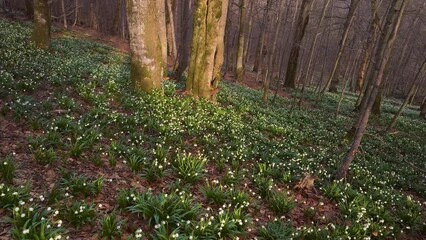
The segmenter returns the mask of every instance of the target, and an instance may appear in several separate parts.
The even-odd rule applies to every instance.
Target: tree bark
[[[388,126],[386,131],[389,132],[392,130],[396,123],[399,117],[405,108],[408,103],[409,103],[410,97],[414,95],[415,89],[418,87],[419,83],[420,76],[426,69],[426,61],[424,61],[422,65],[416,74],[414,81],[412,85],[408,94],[403,103],[396,114],[395,114],[393,118]]]
[[[270,53],[268,63],[268,67],[264,82],[263,91],[262,101],[265,103],[267,102],[267,98],[268,96],[271,78],[273,77],[274,67],[274,60],[276,55],[276,51],[279,35],[279,33],[282,27],[282,17],[284,10],[284,1],[279,5],[281,5],[278,10],[277,22],[278,22],[277,26],[275,30],[274,39],[271,52]]]
[[[262,22],[261,25],[260,33],[258,42],[256,50],[256,55],[254,63],[253,71],[258,73],[257,76],[257,81],[259,77],[259,75],[261,72],[261,68],[264,52],[265,42],[265,38],[266,38],[265,34],[267,27],[267,23],[269,15],[269,9],[272,2],[271,0],[267,0]]]
[[[67,21],[67,14],[66,12],[64,0],[61,0],[61,8],[63,16],[63,24],[64,28],[68,28]]]
[[[74,17],[74,21],[72,27],[74,28],[76,25],[77,24],[79,15],[78,16],[79,8],[79,0],[75,0],[75,8]]]
[[[355,89],[356,94],[361,94],[365,81],[365,80],[367,69],[369,65],[372,53],[373,53],[375,44],[377,40],[378,34],[377,24],[376,24],[379,20],[378,21],[377,10],[377,0],[372,0],[371,3],[371,21],[369,26],[369,30],[370,36],[367,40],[366,44],[366,48],[364,52],[363,59],[360,68],[359,67],[358,77]]]
[[[196,6],[193,23],[194,25],[192,45],[192,51],[190,61],[188,79],[186,83],[186,90],[195,98],[201,98],[213,101],[217,92],[217,86],[220,79],[220,71],[223,61],[223,41],[226,22],[228,4],[228,0],[198,0]]]
[[[246,25],[244,21],[245,21],[246,11],[245,4],[245,0],[239,0],[240,15],[239,24],[239,35],[237,51],[237,63],[235,71],[235,74],[237,82],[239,82],[243,79],[245,69],[244,68],[245,63],[244,60],[244,49],[245,43]]]
[[[313,0],[302,0],[301,8],[296,21],[297,22],[296,27],[296,31],[294,35],[294,38],[290,54],[284,85],[284,87],[295,88],[296,86],[296,76],[299,58],[300,50],[300,46],[304,37],[306,28],[309,22],[309,13],[312,6]]]
[[[162,74],[162,58],[160,34],[158,30],[161,24],[159,19],[157,6],[157,0],[127,0],[127,15],[129,28],[131,55],[131,77],[134,89],[137,91],[151,92],[155,89],[161,88]]]
[[[32,34],[32,39],[35,44],[37,48],[43,49],[47,49],[50,47],[51,29],[50,5],[48,0],[34,0],[34,28]]]
[[[176,61],[177,49],[175,33],[175,29],[174,24],[175,26],[174,19],[174,15],[172,9],[172,5],[171,0],[166,0],[166,21],[167,27],[168,55],[172,57],[172,61],[173,63]]]
[[[158,12],[157,17],[158,15],[159,28],[158,28],[161,45],[162,58],[163,68],[167,68],[167,39],[166,20],[165,1],[166,0],[157,0],[157,10]]]
[[[349,31],[351,28],[353,21],[355,17],[355,13],[358,7],[360,0],[352,0],[351,3],[348,15],[346,21],[344,25],[344,31],[341,39],[339,45],[339,49],[337,57],[332,71],[328,79],[325,88],[321,91],[324,93],[328,87],[330,92],[337,92],[338,77],[335,76],[340,66],[340,61],[344,51],[348,39]]]
[[[380,36],[373,62],[374,64],[374,68],[370,73],[374,82],[372,82],[371,90],[368,96],[367,104],[361,108],[358,121],[359,125],[355,132],[355,136],[350,148],[335,176],[338,179],[342,179],[346,178],[348,170],[357,152],[368,124],[369,119],[374,102],[381,85],[386,67],[391,54],[392,50],[400,25],[404,10],[408,0],[392,0],[389,7],[390,11],[386,18],[386,21],[382,35]]]

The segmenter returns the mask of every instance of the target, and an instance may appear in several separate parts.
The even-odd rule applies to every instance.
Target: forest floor
[[[346,182],[329,180],[346,152],[348,142],[343,139],[355,116],[352,109],[357,96],[348,94],[342,103],[340,114],[337,118],[330,117],[340,99],[338,94],[326,94],[321,104],[316,103],[317,96],[308,90],[306,100],[316,108],[289,110],[293,99],[280,97],[267,107],[261,103],[261,92],[229,82],[222,83],[217,106],[175,94],[182,86],[170,81],[165,82],[163,91],[148,95],[129,91],[129,57],[95,41],[76,38],[71,34],[56,35],[49,53],[29,47],[30,24],[0,20],[0,156],[0,239],[48,239],[67,235],[71,239],[304,239],[426,239],[426,175],[418,169],[426,169],[426,124],[418,115],[418,109],[412,105],[404,111],[397,125],[395,134],[385,135],[381,132],[398,108],[400,102],[393,100],[384,101],[382,116],[374,118]],[[310,176],[316,179],[305,187],[298,188],[303,179],[312,180]]]

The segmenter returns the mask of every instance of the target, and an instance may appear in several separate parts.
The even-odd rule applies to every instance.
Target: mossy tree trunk
[[[309,13],[312,6],[313,0],[302,0],[301,8],[296,21],[296,28],[293,42],[288,63],[285,80],[284,85],[285,87],[294,88],[296,87],[296,77],[300,51],[301,45],[305,32],[307,26],[309,22]]]
[[[224,49],[223,42],[225,29],[228,4],[228,0],[197,0],[193,23],[194,28],[193,32],[192,49],[189,67],[189,72],[188,79],[186,83],[186,90],[196,98],[201,98],[213,101],[215,100],[218,88],[217,87],[222,75],[221,70],[223,62]]]
[[[126,4],[129,29],[131,56],[131,77],[134,89],[137,91],[141,91],[150,92],[161,87],[162,75],[162,54],[160,33],[158,30],[160,27],[160,21],[158,16],[157,4],[157,0],[127,0]]]
[[[50,48],[51,28],[50,5],[48,0],[34,0],[34,28],[32,34],[32,39],[35,44],[37,48],[46,49]]]

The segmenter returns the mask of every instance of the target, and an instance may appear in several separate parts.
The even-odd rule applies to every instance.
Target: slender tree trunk
[[[316,46],[318,38],[321,32],[320,33],[320,28],[323,21],[329,5],[331,1],[332,0],[325,0],[321,15],[321,16],[318,22],[315,33],[310,50],[310,54],[308,62],[307,70],[307,74],[305,76],[305,80],[304,80],[306,83],[306,79],[310,76],[311,68],[313,60],[316,50]]]
[[[32,39],[35,44],[37,48],[46,49],[50,48],[51,28],[50,5],[48,0],[34,0],[34,28],[32,34]]]
[[[127,0],[127,15],[129,28],[131,55],[131,78],[133,82],[133,86],[135,90],[149,92],[161,88],[162,74],[162,58],[160,33],[158,31],[161,23],[159,19],[157,6],[157,0]]]
[[[268,68],[266,76],[264,81],[263,92],[262,100],[265,104],[267,101],[267,99],[269,91],[269,87],[272,76],[273,78],[274,68],[274,60],[276,55],[276,51],[279,35],[282,25],[282,17],[284,10],[284,2],[283,0],[278,11],[279,11],[277,19],[278,24],[275,30],[274,40],[273,43],[272,50],[270,53],[268,63]]]
[[[344,51],[348,39],[349,31],[355,18],[355,13],[358,7],[360,0],[352,0],[347,19],[346,20],[344,27],[344,31],[341,39],[339,45],[339,49],[337,57],[332,71],[328,79],[325,88],[321,91],[323,92],[327,91],[325,90],[330,87],[329,91],[332,92],[337,92],[338,77],[335,76],[340,66],[340,61]],[[333,82],[331,81],[334,81],[331,87],[330,84]]]
[[[77,24],[79,15],[78,16],[79,8],[79,0],[75,0],[75,5],[74,18],[73,27],[72,25],[73,29],[76,25]]]
[[[217,86],[218,77],[223,61],[223,54],[221,54],[227,14],[228,0],[199,0],[197,3],[193,22],[194,26],[191,57],[190,62],[188,79],[186,85],[186,90],[196,98],[201,98],[209,100],[213,100],[218,89],[214,87]]]
[[[296,21],[297,22],[296,26],[296,30],[294,36],[293,44],[291,50],[290,56],[287,69],[284,85],[284,87],[295,88],[296,86],[296,76],[299,59],[300,50],[300,46],[304,37],[306,28],[309,22],[309,13],[312,6],[313,0],[302,0],[301,8]]]
[[[172,9],[172,5],[171,0],[166,0],[166,5],[167,9],[166,13],[167,33],[168,44],[169,54],[172,58],[172,62],[174,63],[176,61],[177,49],[175,33],[175,29],[174,24],[175,26],[174,19],[174,15]]]
[[[64,28],[68,28],[67,21],[67,14],[66,12],[64,0],[61,0],[61,7],[63,18],[63,24]]]
[[[245,68],[244,56],[245,36],[247,29],[245,22],[246,11],[245,4],[246,0],[239,0],[240,15],[239,22],[239,36],[237,50],[237,63],[235,71],[235,74],[237,82],[239,82],[243,79]]]
[[[372,0],[371,3],[371,21],[369,27],[370,36],[367,41],[366,44],[366,50],[365,48],[363,59],[360,66],[358,74],[358,78],[355,89],[355,92],[360,95],[362,92],[363,86],[364,86],[367,69],[370,63],[371,56],[374,50],[375,44],[377,40],[378,35],[378,31],[377,24],[374,23],[379,21],[377,15],[377,0]]]
[[[350,148],[335,176],[338,179],[346,178],[348,170],[357,152],[366,129],[373,105],[377,94],[380,88],[383,78],[385,69],[391,54],[392,50],[400,25],[404,10],[408,0],[392,0],[390,4],[390,12],[386,18],[386,22],[384,27],[384,31],[380,37],[373,62],[375,66],[371,74],[373,79],[371,92],[368,99],[367,103],[364,108],[361,109],[359,117],[359,125],[355,132],[355,136]]]
[[[267,24],[270,6],[272,2],[271,0],[267,0],[267,2],[264,13],[263,20],[261,24],[261,26],[258,44],[256,50],[256,55],[254,63],[253,71],[258,73],[257,80],[258,82],[259,75],[261,71],[261,68],[264,51],[265,41],[265,33],[267,28]]]
[[[253,11],[254,1],[256,0],[249,0],[250,4],[250,7],[248,16],[250,16],[248,24],[248,31],[247,38],[245,42],[244,51],[243,58],[244,56],[244,63],[245,65],[248,61],[249,56],[248,55],[248,50],[250,49],[251,45],[251,37],[253,28],[253,24],[254,16]]]
[[[425,72],[426,68],[426,61],[424,61],[422,65],[416,74],[414,81],[408,94],[406,98],[396,114],[395,114],[393,118],[388,126],[386,131],[389,132],[392,130],[396,123],[399,117],[408,103],[409,103],[410,97],[413,96],[415,91],[419,84],[420,75]]]

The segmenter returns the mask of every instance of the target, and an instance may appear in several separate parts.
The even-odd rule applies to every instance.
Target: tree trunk
[[[256,55],[254,63],[253,71],[258,73],[257,76],[257,81],[261,72],[261,67],[264,53],[265,41],[265,33],[267,28],[267,24],[269,12],[269,9],[272,2],[271,0],[267,0],[267,1],[263,17],[263,22],[262,20],[259,38],[256,50]]]
[[[193,17],[192,4],[192,0],[182,0],[180,1],[176,1],[176,4],[180,4],[178,6],[181,13],[182,14],[178,15],[180,23],[176,25],[181,27],[181,29],[177,31],[180,32],[179,45],[177,56],[177,60],[174,67],[176,74],[179,80],[182,75],[187,69],[189,61],[189,55],[191,50],[188,43],[191,39],[191,33],[193,30],[191,24],[191,20]]]
[[[127,15],[129,28],[131,55],[131,77],[134,89],[138,91],[150,92],[161,87],[162,63],[161,40],[159,30],[161,24],[159,19],[157,5],[157,0],[127,0]]]
[[[361,0],[352,0],[351,3],[346,21],[344,25],[344,31],[341,39],[339,45],[339,49],[337,57],[332,71],[328,79],[325,88],[322,90],[323,94],[326,90],[326,89],[330,87],[329,91],[332,92],[337,92],[338,76],[337,77],[335,76],[340,66],[340,61],[344,51],[348,37],[353,21],[355,17],[355,13],[360,1]]]
[[[321,16],[318,22],[315,33],[310,50],[310,54],[308,62],[307,70],[307,74],[305,76],[304,81],[305,83],[310,75],[312,63],[316,50],[316,46],[319,35],[321,34],[320,29],[322,23],[324,19],[329,5],[331,1],[332,0],[325,0],[321,15]]]
[[[79,15],[78,16],[79,8],[79,0],[75,0],[75,7],[74,18],[73,27],[72,25],[73,29],[76,25],[77,24]]]
[[[119,33],[120,18],[121,12],[121,1],[123,0],[115,0],[115,6],[113,19],[112,26],[112,32],[114,35],[118,35]]]
[[[239,35],[237,51],[237,62],[235,74],[237,82],[241,81],[244,75],[244,51],[245,41],[246,25],[244,21],[245,21],[246,12],[245,5],[245,0],[239,0],[240,15],[239,24]]]
[[[380,115],[381,113],[381,105],[383,92],[382,88],[380,88],[375,99],[372,109],[371,114],[374,115]]]
[[[350,148],[335,176],[338,179],[342,179],[346,178],[348,170],[357,152],[364,134],[367,127],[372,108],[377,94],[380,88],[383,78],[385,69],[391,54],[392,50],[401,21],[405,7],[408,1],[406,0],[392,0],[389,7],[390,11],[386,18],[386,22],[379,40],[374,58],[372,62],[374,63],[374,67],[369,75],[371,75],[374,80],[371,84],[372,84],[367,103],[361,109],[358,120],[359,124],[355,132],[355,136]]]
[[[192,45],[192,51],[190,61],[188,79],[186,83],[186,90],[196,98],[201,98],[209,100],[214,100],[217,90],[217,86],[219,78],[221,66],[223,62],[223,53],[221,49],[223,49],[223,41],[226,22],[228,4],[228,0],[198,0],[196,6],[193,22],[194,26]]]
[[[165,0],[157,0],[157,5],[159,28],[156,30],[159,31],[159,34],[161,45],[162,58],[163,68],[167,68],[167,38],[166,21],[165,2]]]
[[[414,81],[408,94],[406,98],[396,114],[394,116],[386,130],[388,132],[390,132],[396,124],[397,120],[401,114],[408,103],[409,103],[410,97],[414,95],[415,93],[415,89],[418,87],[419,83],[419,78],[423,71],[424,72],[426,68],[426,61],[424,61],[422,65],[416,74]]]
[[[63,24],[64,28],[68,28],[67,21],[67,14],[66,12],[64,0],[61,0],[61,8],[63,16]]]
[[[174,19],[174,15],[172,9],[172,5],[171,0],[166,0],[166,5],[167,9],[166,14],[167,34],[168,55],[172,57],[173,64],[176,60],[177,50],[175,33],[175,29],[174,24],[175,26]]]
[[[46,49],[50,48],[51,28],[50,5],[48,0],[34,0],[34,28],[32,34],[32,38],[37,48]]]
[[[300,46],[304,37],[306,28],[309,22],[309,13],[312,6],[313,0],[302,0],[301,8],[298,15],[296,22],[296,29],[290,55],[284,85],[284,87],[295,88],[296,86],[296,76],[299,58],[300,50]]]
[[[245,42],[244,51],[243,58],[244,56],[244,65],[247,63],[249,58],[248,51],[250,49],[251,45],[251,38],[253,27],[254,14],[253,13],[254,0],[249,0],[250,4],[250,8],[248,16],[250,16],[248,24],[248,29],[247,38]]]
[[[284,10],[284,2],[283,0],[280,7],[278,10],[278,14],[277,21],[278,23],[276,28],[275,31],[274,39],[272,49],[269,56],[267,73],[265,77],[263,89],[263,93],[262,100],[265,104],[267,102],[267,98],[268,96],[271,78],[273,77],[274,69],[274,60],[276,55],[276,51],[279,35],[280,29],[281,31],[282,21],[282,17]]]

